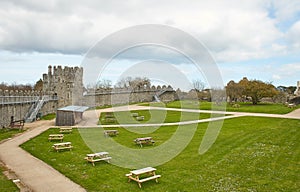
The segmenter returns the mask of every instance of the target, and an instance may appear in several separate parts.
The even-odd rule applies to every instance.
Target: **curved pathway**
[[[22,134],[4,142],[0,144],[0,160],[5,164],[7,168],[13,171],[14,173],[22,183],[22,184],[33,191],[46,191],[77,192],[86,191],[82,187],[72,181],[47,164],[40,160],[34,157],[27,152],[20,148],[19,145],[40,134],[46,130],[50,127],[54,125],[54,121],[38,121],[26,126],[34,126],[35,128],[30,127],[30,129],[26,131]]]
[[[272,114],[260,113],[238,112],[216,111],[203,110],[191,109],[169,108],[153,107],[145,106],[132,105],[128,106],[124,106],[120,107],[110,108],[99,110],[94,110],[86,111],[83,116],[83,120],[76,127],[93,127],[97,126],[102,127],[124,127],[147,126],[162,126],[175,125],[192,124],[211,121],[219,120],[238,117],[243,116],[249,116],[266,117],[281,118],[300,119],[300,109],[294,110],[293,112],[286,114]],[[229,116],[225,116],[207,119],[189,121],[181,122],[169,123],[147,124],[129,124],[107,125],[97,125],[99,118],[101,112],[127,111],[130,110],[150,110],[148,109],[162,110],[179,111],[199,113],[207,113],[218,114],[231,115]]]
[[[0,144],[0,160],[17,175],[21,182],[34,191],[60,191],[67,192],[86,191],[82,187],[72,181],[44,162],[32,156],[28,153],[20,148],[19,145],[38,135],[54,125],[54,121],[39,121],[26,125],[29,129],[22,134],[15,137]],[[169,110],[204,113],[215,113],[230,114],[230,116],[217,117],[215,118],[173,123],[151,124],[143,124],[143,126],[164,125],[173,125],[197,123],[244,116],[257,116],[268,117],[285,118],[300,119],[300,108],[288,114],[282,115],[273,114],[255,113],[225,112],[185,109],[163,108],[132,105],[130,106],[126,106],[97,110],[86,111],[83,116],[83,120],[76,126],[81,127],[93,127],[97,126],[98,119],[101,112],[116,111],[138,110],[147,109]],[[133,124],[127,125],[110,125],[111,127],[116,126],[141,126],[141,124]]]

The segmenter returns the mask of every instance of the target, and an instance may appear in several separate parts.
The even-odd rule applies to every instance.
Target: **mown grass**
[[[6,170],[0,165],[0,172],[1,170],[0,179],[0,191],[3,192],[15,192],[20,191],[16,185],[10,180],[7,179],[2,172]]]
[[[127,111],[111,112],[105,113],[107,112],[102,112],[99,119],[99,124],[103,125],[118,124],[126,123],[127,124],[136,124],[155,123],[170,123],[184,121],[188,121],[202,119],[210,118],[211,114],[207,113],[203,113],[183,112],[178,111],[152,110],[134,110],[132,111]],[[137,121],[135,117],[131,117],[133,113],[138,113],[139,116],[144,116],[144,120],[138,121]],[[117,121],[111,122],[106,121],[106,115],[108,114],[112,115],[115,120]]]
[[[41,117],[41,120],[51,120],[56,118],[56,113],[50,113],[52,114],[48,114],[46,115]]]
[[[0,191],[3,192],[8,192],[19,191],[18,187],[10,180],[6,178],[2,172],[5,171],[5,168],[0,166],[0,172],[1,170],[0,179]],[[23,132],[17,129],[10,129],[2,128],[4,129],[0,129],[0,141],[2,141],[6,139],[10,138],[17,134]]]
[[[165,107],[176,108],[200,109],[203,110],[222,110],[226,109],[226,111],[241,112],[265,113],[276,114],[285,114],[290,112],[298,108],[300,108],[300,104],[295,108],[290,108],[284,105],[285,104],[262,103],[255,105],[249,102],[238,102],[239,107],[235,107],[229,103],[222,103],[218,105],[215,104],[211,102],[202,101],[186,100],[182,100],[180,101],[175,101],[165,104],[160,103],[142,104],[147,106],[148,105],[160,107],[165,106]]]
[[[58,170],[89,191],[297,191],[300,187],[300,170],[299,166],[300,158],[300,124],[299,120],[280,119],[276,118],[250,117],[238,117],[240,118],[229,119],[224,121],[223,127],[216,141],[209,151],[203,155],[199,155],[198,149],[208,124],[204,123],[199,124],[196,132],[192,140],[189,144],[178,156],[166,163],[157,167],[157,173],[162,175],[157,185],[154,181],[149,181],[142,184],[143,188],[139,189],[135,181],[128,183],[125,175],[130,170],[103,162],[97,163],[95,167],[88,163],[83,159],[86,154],[92,152],[86,145],[77,129],[74,129],[73,133],[65,135],[64,141],[71,141],[74,146],[74,151],[54,152],[51,147],[53,143],[47,140],[49,134],[54,133],[58,133],[58,129],[50,129],[22,145],[23,148],[38,158],[41,159]],[[133,144],[132,139],[138,136],[145,136],[145,135],[130,132],[123,128],[118,128],[120,132],[119,136],[113,137],[114,140],[127,147],[145,150]],[[161,144],[169,138],[170,138],[177,128],[176,126],[164,126],[147,135],[157,139],[157,145]],[[87,128],[83,130],[93,132],[97,128]],[[156,143],[154,146],[148,146],[148,148],[156,147]],[[101,133],[98,137],[104,137]]]
[[[0,141],[2,141],[2,140],[10,138],[19,133],[23,132],[24,131],[17,129],[13,129],[3,128],[1,129],[0,130]]]

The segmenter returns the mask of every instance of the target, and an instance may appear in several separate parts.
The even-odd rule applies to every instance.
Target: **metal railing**
[[[39,98],[39,96],[0,96],[0,103],[1,105],[10,104],[16,104],[27,103],[31,103],[36,102]]]
[[[0,96],[0,105],[13,104],[32,103],[37,102],[40,98],[40,96]],[[58,100],[58,98],[59,97],[55,96],[44,95],[43,97],[47,98],[47,101],[54,100]]]
[[[35,120],[38,113],[43,106],[45,102],[47,102],[51,100],[56,100],[58,99],[57,96],[51,96],[46,95],[42,96],[42,98],[37,100],[31,107],[26,116],[26,122],[31,122]]]

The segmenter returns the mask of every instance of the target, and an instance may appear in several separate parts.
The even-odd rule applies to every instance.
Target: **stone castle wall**
[[[297,81],[297,87],[294,93],[296,96],[300,96],[300,81]]]
[[[28,113],[30,109],[34,104],[41,96],[44,93],[37,91],[22,91],[14,90],[16,91],[1,90],[0,88],[0,128],[9,126],[11,119],[12,116],[14,120],[24,120],[28,114]],[[40,111],[41,115],[46,115],[50,113],[54,113],[55,112],[58,105],[57,106],[57,101],[53,100],[46,102],[43,107]]]
[[[88,91],[84,96],[83,94],[84,90],[83,81],[83,69],[78,67],[74,67],[48,66],[48,73],[43,74],[43,91],[8,91],[0,90],[0,103],[1,101],[0,111],[1,115],[0,120],[0,128],[7,127],[10,123],[12,115],[15,120],[21,120],[25,118],[32,107],[42,96],[47,95],[51,97],[55,97],[57,99],[46,101],[39,112],[41,115],[45,115],[56,112],[56,109],[70,105],[83,105],[92,107],[99,106],[145,102],[150,102],[154,100],[154,96],[158,94],[161,101],[171,101],[176,99],[176,94],[170,86],[144,87],[135,90],[127,89],[115,89],[105,90],[101,89]]]
[[[70,105],[80,105],[82,99],[83,93],[83,85],[82,81],[83,73],[83,69],[78,67],[66,67],[62,68],[61,66],[54,66],[52,69],[52,66],[48,66],[48,72],[47,74],[43,74],[43,92],[45,95],[56,96],[58,97],[58,107],[62,107]]]
[[[23,120],[25,115],[26,115],[31,106],[31,104],[29,103],[24,103],[26,104],[1,105],[0,106],[0,111],[1,115],[0,118],[0,128],[7,127],[9,126],[11,119],[12,115],[15,121],[16,120]]]
[[[133,89],[128,88],[105,90],[101,89],[88,91],[88,92],[83,98],[83,105],[92,107],[97,106],[115,105],[122,104],[134,103],[145,102],[149,102],[154,101],[154,96],[158,94],[161,101],[166,102],[176,100],[176,93],[171,86],[162,86],[164,87],[159,86],[155,87],[155,86],[150,87],[152,88],[149,87],[137,89],[131,90]],[[159,94],[162,93],[161,95]]]
[[[83,105],[90,106],[90,107],[99,106],[113,105],[120,104],[136,103],[141,102],[148,102],[153,101],[153,97],[155,93],[155,91],[149,90],[141,90],[139,91],[118,91],[120,92],[114,91],[109,91],[100,93],[94,92],[96,93],[90,93],[84,96],[84,101]]]

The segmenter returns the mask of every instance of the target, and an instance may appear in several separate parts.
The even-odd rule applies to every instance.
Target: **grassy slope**
[[[199,125],[197,131],[189,145],[176,157],[163,165],[157,167],[157,173],[163,175],[158,184],[151,181],[144,183],[142,191],[261,191],[297,191],[300,187],[299,181],[300,143],[300,124],[299,120],[252,117],[243,117],[233,119],[225,120],[224,125],[216,142],[208,152],[203,155],[198,155],[198,149],[207,125],[206,123]],[[83,160],[85,154],[92,152],[85,144],[76,129],[72,134],[66,135],[65,141],[72,141],[74,147],[74,151],[58,152],[54,152],[51,148],[52,142],[48,142],[47,138],[49,134],[59,132],[55,129],[51,129],[22,145],[22,147],[34,155],[43,160],[73,180],[81,185],[89,191],[141,191],[135,182],[128,183],[125,174],[130,170],[101,162],[94,167]],[[113,139],[126,146],[139,149],[132,142],[132,138],[137,136],[119,127],[121,134]],[[170,137],[177,127],[162,127],[150,135],[159,138],[158,145]]]

